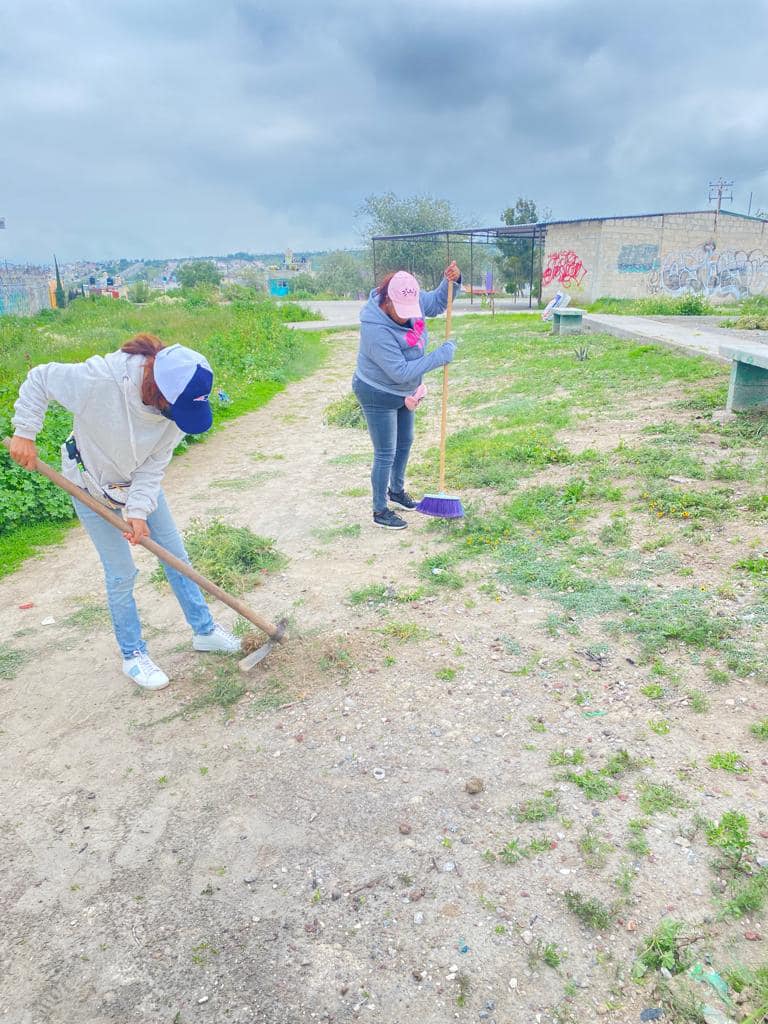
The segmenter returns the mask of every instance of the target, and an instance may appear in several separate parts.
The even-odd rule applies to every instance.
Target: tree
[[[190,288],[200,285],[218,286],[222,280],[219,270],[213,263],[203,260],[186,262],[176,270],[176,277],[181,287]]]
[[[362,222],[362,234],[368,244],[374,235],[410,234],[420,232],[450,230],[468,226],[461,222],[450,201],[425,195],[401,199],[391,192],[380,195],[369,195],[357,215]],[[390,271],[404,269],[416,275],[423,285],[432,288],[436,287],[449,260],[448,244],[444,238],[416,241],[408,240],[376,243],[376,270],[379,277]],[[468,246],[464,243],[451,242],[449,255],[462,265],[468,262]]]
[[[504,282],[506,291],[511,294],[520,294],[531,279],[531,239],[511,239],[498,239],[497,246],[501,254],[499,265],[500,274]],[[508,226],[537,223],[539,219],[536,203],[532,200],[521,197],[516,200],[515,205],[504,210],[501,215],[502,222]],[[534,289],[541,273],[541,255],[537,246],[534,252],[533,283]]]
[[[366,269],[362,258],[348,251],[338,250],[330,252],[323,258],[317,277],[320,291],[329,293],[340,298],[357,297],[358,293],[365,289],[366,283]]]
[[[56,278],[55,299],[57,308],[62,309],[66,306],[67,301],[63,286],[57,261],[55,254],[54,253],[55,272]]]

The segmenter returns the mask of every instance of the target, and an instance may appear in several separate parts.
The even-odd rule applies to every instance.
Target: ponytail
[[[151,334],[142,333],[137,335],[122,345],[120,351],[130,355],[144,356],[144,370],[141,388],[141,397],[144,404],[161,410],[169,404],[156,385],[154,378],[154,363],[157,353],[167,346],[156,336]]]

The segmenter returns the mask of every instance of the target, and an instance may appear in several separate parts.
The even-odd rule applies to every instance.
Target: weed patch
[[[325,407],[324,420],[326,424],[344,428],[361,429],[367,429],[367,423],[363,411],[355,394],[351,392],[341,398],[330,403]]]

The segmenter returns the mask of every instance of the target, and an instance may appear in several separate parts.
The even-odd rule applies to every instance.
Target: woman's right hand
[[[440,347],[439,351],[444,352],[446,357],[444,360],[444,364],[452,362],[455,354],[456,347],[456,343],[454,339],[447,339]]]
[[[21,466],[30,471],[35,469],[38,456],[36,446],[34,441],[14,435],[11,439],[9,451],[11,458]]]

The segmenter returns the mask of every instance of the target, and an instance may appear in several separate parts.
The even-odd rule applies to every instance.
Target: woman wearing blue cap
[[[142,333],[124,344],[119,351],[72,364],[50,363],[34,367],[22,384],[12,420],[15,432],[10,447],[11,458],[26,468],[33,470],[37,456],[35,441],[50,401],[56,401],[74,414],[73,432],[62,447],[62,469],[64,476],[113,509],[120,509],[128,527],[123,536],[83,503],[73,501],[76,513],[95,544],[104,569],[108,602],[116,638],[123,657],[123,672],[141,687],[158,690],[168,685],[168,676],[149,658],[133,594],[137,572],[128,546],[148,536],[179,557],[189,561],[161,488],[162,478],[175,448],[186,434],[204,433],[213,423],[209,399],[214,376],[204,356],[179,344],[166,347],[156,336]],[[166,565],[162,566],[193,632],[194,650],[233,653],[240,649],[240,641],[215,623],[198,586]]]

